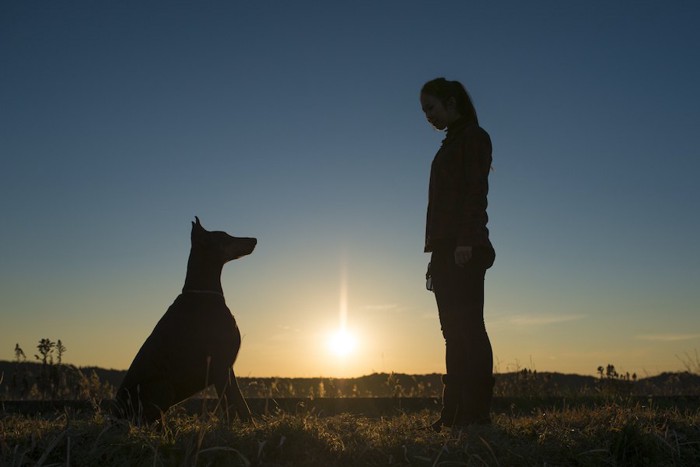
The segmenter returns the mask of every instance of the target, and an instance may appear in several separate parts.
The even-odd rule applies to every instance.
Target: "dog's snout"
[[[250,246],[250,252],[252,252],[255,248],[257,245],[257,239],[255,238],[249,238]]]
[[[233,237],[232,239],[233,241],[228,245],[227,250],[227,261],[251,254],[255,248],[257,244],[257,238],[239,237]]]

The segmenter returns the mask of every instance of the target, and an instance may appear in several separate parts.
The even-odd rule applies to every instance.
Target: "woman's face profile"
[[[437,130],[444,130],[451,121],[450,113],[438,98],[429,94],[422,93],[420,97],[421,106],[428,122]]]

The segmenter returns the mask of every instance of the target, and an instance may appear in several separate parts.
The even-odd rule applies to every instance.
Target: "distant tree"
[[[23,350],[17,342],[14,350],[15,358],[15,362],[13,374],[10,383],[10,392],[13,397],[17,397],[21,399],[25,398],[28,394],[30,389],[29,374],[28,370],[26,367],[26,356]]]
[[[618,377],[618,374],[616,370],[614,365],[610,364],[608,364],[606,368],[606,377],[613,379]]]
[[[49,363],[53,364],[53,353],[56,343],[47,338],[44,339],[40,339],[39,343],[37,347],[41,356],[35,354],[35,358],[41,361],[43,366]]]
[[[63,354],[67,351],[67,348],[63,345],[61,340],[59,338],[56,343],[57,358],[57,362],[60,366],[62,362],[62,358]]]
[[[67,390],[66,386],[67,384],[66,377],[62,363],[62,357],[67,349],[62,343],[61,339],[58,339],[55,346],[57,354],[57,365],[51,367],[52,391],[52,397],[61,396]]]
[[[26,356],[23,350],[17,342],[15,348],[14,352],[15,356],[15,361],[18,363],[25,361],[26,361]]]
[[[47,338],[42,338],[37,346],[39,353],[39,355],[34,354],[36,359],[42,362],[42,365],[39,378],[38,378],[37,383],[39,392],[42,398],[46,398],[49,393],[53,394],[55,389],[54,385],[55,378],[49,366],[53,366],[53,353],[56,346],[56,343]]]
[[[608,363],[606,367],[600,366],[597,369],[600,376],[598,390],[603,394],[609,396],[626,396],[630,394],[633,386],[633,382],[636,382],[637,377],[636,373],[631,375],[628,371],[622,374],[617,371],[614,365]]]

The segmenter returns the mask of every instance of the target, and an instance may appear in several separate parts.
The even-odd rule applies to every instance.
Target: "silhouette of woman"
[[[426,83],[421,90],[420,99],[422,109],[429,123],[438,130],[446,130],[446,136],[432,163],[430,179],[424,252],[432,253],[427,276],[427,287],[434,292],[442,331],[446,345],[446,373],[443,377],[443,406],[440,418],[431,426],[437,431],[443,426],[448,427],[490,423],[490,412],[494,381],[492,373],[493,357],[491,345],[484,323],[484,280],[486,270],[491,267],[495,259],[495,252],[489,238],[487,207],[488,180],[492,159],[492,145],[488,133],[479,126],[477,115],[469,94],[460,82],[437,78]]]

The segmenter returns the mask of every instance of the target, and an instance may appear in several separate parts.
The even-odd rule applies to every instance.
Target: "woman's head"
[[[459,118],[465,118],[469,123],[478,125],[478,120],[476,112],[470,97],[463,85],[458,81],[449,81],[442,77],[431,80],[425,83],[421,90],[421,102],[422,108],[429,122],[436,128],[440,130],[444,129]]]

